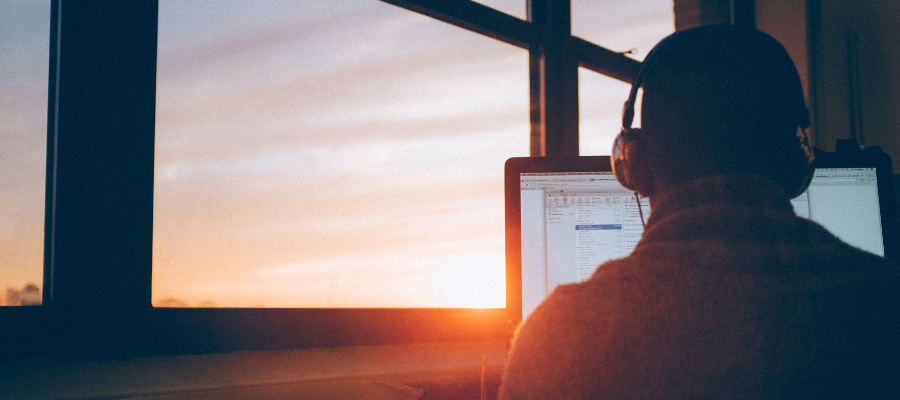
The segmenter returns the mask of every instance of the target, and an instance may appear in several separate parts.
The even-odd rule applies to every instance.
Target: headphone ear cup
[[[628,190],[635,191],[629,169],[628,164],[628,151],[629,143],[637,134],[638,129],[625,128],[623,127],[619,134],[615,138],[612,146],[610,159],[611,163],[611,168],[619,183]]]

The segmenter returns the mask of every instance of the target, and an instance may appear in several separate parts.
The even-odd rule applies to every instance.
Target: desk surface
[[[487,364],[486,375],[495,393],[506,357],[506,344],[502,341],[480,342],[419,344],[233,353],[142,358],[124,361],[97,361],[41,359],[5,361],[0,362],[0,399],[81,399],[85,398],[177,400],[212,399],[267,399],[340,398],[411,399],[444,398],[449,392],[472,391],[477,395],[480,387],[482,356],[486,356]]]

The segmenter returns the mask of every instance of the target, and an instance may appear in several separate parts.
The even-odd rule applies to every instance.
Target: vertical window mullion
[[[532,103],[532,156],[577,156],[579,152],[578,144],[578,61],[571,46],[571,23],[570,2],[566,0],[529,0],[528,10],[529,20],[545,33],[539,36],[539,43],[533,44],[530,53],[533,61],[530,66],[539,70],[531,72],[532,82],[532,100],[539,104]]]
[[[115,309],[130,310],[150,306],[153,167],[153,146],[155,111],[156,21],[156,1],[120,2],[115,0],[86,3],[61,0],[55,6],[58,33],[51,74],[56,82],[51,84],[51,118],[49,132],[47,211],[47,276],[51,307],[103,315]]]

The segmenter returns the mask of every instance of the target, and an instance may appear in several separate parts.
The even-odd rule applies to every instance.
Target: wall
[[[900,135],[896,134],[900,122],[900,49],[894,43],[900,35],[900,3],[895,0],[756,0],[757,27],[773,35],[785,44],[803,74],[813,119],[812,140],[815,145],[829,151],[834,150],[835,140],[855,137],[861,145],[882,147],[892,158],[895,172],[900,171]]]

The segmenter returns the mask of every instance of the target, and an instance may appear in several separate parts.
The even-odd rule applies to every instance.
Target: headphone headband
[[[630,170],[629,153],[642,144],[640,130],[632,127],[638,90],[643,86],[647,73],[661,55],[685,41],[688,45],[695,44],[701,47],[704,39],[715,40],[722,38],[739,39],[732,43],[717,43],[710,50],[714,51],[725,48],[732,51],[743,49],[756,52],[748,55],[766,60],[763,65],[775,67],[774,73],[760,75],[768,86],[780,79],[786,80],[789,111],[797,126],[803,129],[798,135],[799,145],[796,162],[797,167],[803,167],[803,171],[797,170],[797,175],[782,179],[778,177],[779,183],[792,198],[798,196],[806,190],[813,175],[813,154],[808,143],[805,130],[810,124],[809,112],[805,102],[802,84],[795,66],[788,53],[780,43],[770,36],[754,29],[741,28],[728,25],[707,25],[674,33],[661,41],[648,53],[634,77],[629,95],[623,107],[622,127],[618,136],[614,139],[610,159],[613,171],[617,179],[624,187],[636,191],[637,186]],[[729,77],[729,81],[735,81],[734,77]]]

